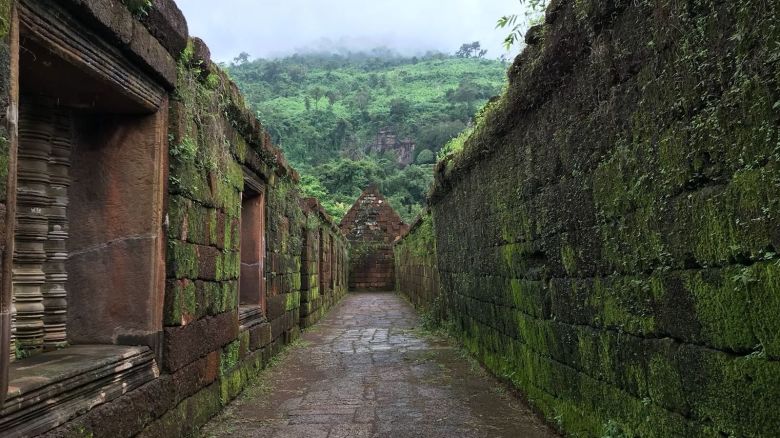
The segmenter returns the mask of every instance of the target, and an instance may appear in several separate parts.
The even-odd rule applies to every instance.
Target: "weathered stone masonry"
[[[406,232],[408,228],[375,186],[371,186],[364,191],[342,220],[340,226],[342,232],[351,243],[352,251],[349,273],[349,289],[364,291],[391,291],[395,289],[395,281],[393,247],[395,240]]]
[[[396,290],[407,297],[419,311],[431,313],[431,317],[443,319],[444,297],[441,293],[440,282],[436,252],[436,243],[433,220],[428,210],[416,222],[411,225],[409,231],[396,244],[394,248],[396,283]]]
[[[508,93],[486,112],[462,154],[439,165],[431,202],[439,270],[448,321],[464,344],[494,372],[515,384],[549,420],[574,436],[773,436],[780,428],[780,264],[777,253],[780,243],[780,73],[778,52],[780,3],[757,1],[641,1],[565,0],[550,2],[544,25],[531,30],[526,38],[530,46],[513,62]],[[402,248],[422,238],[412,233]]]
[[[172,0],[156,0],[148,11],[131,10],[117,0],[0,1],[0,102],[4,109],[0,129],[0,212],[7,217],[0,226],[1,331],[0,436],[188,436],[235,397],[268,360],[344,295],[349,245],[315,201],[302,202],[297,189],[298,178],[245,104],[235,85],[212,63],[205,43],[189,38],[185,20]]]
[[[341,299],[347,292],[348,259],[349,255],[348,247],[344,242],[339,229],[316,199],[312,198],[306,198],[300,202],[306,216],[306,223],[302,231],[303,235],[303,248],[301,258],[302,267],[301,274],[302,278],[300,315],[302,328],[309,327],[318,321],[330,307]]]

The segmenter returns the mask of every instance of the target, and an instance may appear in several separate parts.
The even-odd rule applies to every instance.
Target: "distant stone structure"
[[[389,151],[396,155],[398,164],[405,166],[412,164],[413,160],[413,154],[417,144],[410,138],[400,139],[390,128],[384,128],[379,131],[373,143],[366,148],[369,153],[382,154]]]
[[[408,227],[390,205],[375,186],[371,186],[364,191],[343,219],[341,223],[341,230],[351,245],[351,261],[349,269],[349,289],[365,291],[389,291],[395,289],[395,274],[393,250],[393,244],[395,240],[407,232]]]

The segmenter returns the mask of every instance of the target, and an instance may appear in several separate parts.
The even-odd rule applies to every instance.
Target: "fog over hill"
[[[419,55],[431,50],[452,53],[464,42],[479,41],[489,50],[488,56],[494,59],[506,53],[502,45],[504,32],[495,29],[496,20],[502,15],[524,12],[524,7],[516,0],[453,0],[443,3],[439,0],[375,0],[368,3],[363,0],[287,0],[283,2],[269,2],[253,0],[225,0],[217,4],[200,0],[179,0],[178,3],[187,18],[191,34],[202,38],[209,44],[215,61],[228,61],[241,52],[247,52],[254,57],[277,57],[308,50],[327,51],[335,47],[344,47],[354,51],[363,51],[382,46],[391,48],[405,55]]]

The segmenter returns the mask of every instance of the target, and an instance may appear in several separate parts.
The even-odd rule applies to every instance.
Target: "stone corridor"
[[[447,343],[419,330],[420,320],[411,306],[394,293],[358,293],[348,295],[326,318],[302,336],[302,340],[274,366],[262,373],[257,384],[250,388],[219,416],[201,430],[201,437],[395,437],[547,437],[556,436],[526,406],[504,391],[499,384]]]

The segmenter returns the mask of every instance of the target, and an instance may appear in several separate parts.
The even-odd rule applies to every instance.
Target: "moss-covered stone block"
[[[197,246],[179,241],[169,239],[167,253],[167,269],[169,278],[180,279],[194,279],[198,278],[198,257]]]

